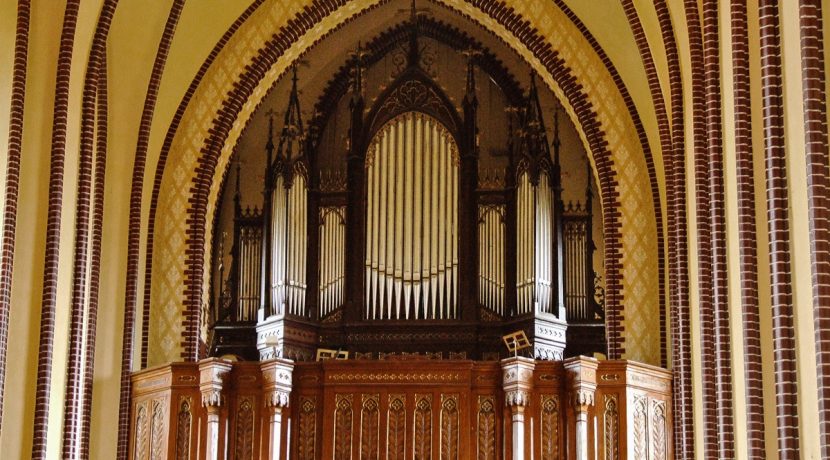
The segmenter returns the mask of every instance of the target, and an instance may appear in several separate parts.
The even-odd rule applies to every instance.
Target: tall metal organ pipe
[[[398,116],[382,127],[372,140],[367,157],[366,258],[366,302],[364,316],[369,319],[448,319],[457,317],[458,251],[457,243],[458,151],[451,135],[441,123],[425,114],[410,112]]]

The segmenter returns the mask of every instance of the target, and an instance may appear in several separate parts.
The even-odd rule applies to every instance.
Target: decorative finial
[[[268,139],[266,145],[266,149],[270,152],[272,152],[274,148],[273,137],[273,123],[274,117],[276,113],[273,109],[269,109],[266,113],[269,121],[268,128]]]

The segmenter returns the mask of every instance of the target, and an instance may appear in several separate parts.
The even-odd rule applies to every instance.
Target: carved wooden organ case
[[[530,354],[539,359],[563,359],[568,322],[603,321],[602,309],[595,300],[590,186],[585,206],[564,208],[561,196],[558,120],[553,141],[548,142],[535,81],[532,77],[527,95],[520,92],[509,112],[508,166],[500,177],[480,172],[479,159],[479,116],[475,69],[493,66],[486,51],[466,51],[466,76],[459,110],[445,90],[421,64],[419,34],[429,35],[439,29],[431,20],[414,17],[406,30],[397,32],[404,40],[405,64],[374,100],[365,100],[364,73],[387,49],[358,49],[347,65],[349,109],[347,155],[340,169],[320,164],[320,134],[331,114],[318,113],[304,125],[298,96],[296,67],[281,132],[276,133],[270,112],[263,209],[242,210],[237,196],[233,259],[227,287],[219,297],[218,320],[257,322],[257,344],[261,358],[281,357],[310,360],[318,347],[349,351],[354,358],[419,355],[439,358],[498,359],[502,335],[522,328],[534,344]],[[461,58],[464,43],[452,43]]]

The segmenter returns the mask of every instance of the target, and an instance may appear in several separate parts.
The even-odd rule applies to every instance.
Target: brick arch
[[[185,347],[184,359],[197,358],[199,315],[204,289],[204,254],[207,246],[208,222],[207,218],[213,185],[224,148],[229,143],[229,135],[243,108],[270,69],[276,66],[295,42],[343,4],[342,0],[315,0],[263,45],[235,82],[213,119],[209,134],[202,144],[190,186],[186,222],[186,254],[184,264],[184,314],[183,335]],[[622,344],[622,228],[618,176],[605,133],[594,106],[567,63],[533,27],[513,10],[497,0],[468,0],[467,2],[512,33],[536,60],[550,79],[557,85],[593,159],[600,185],[606,246],[606,287],[607,293],[609,352],[610,357],[619,357],[624,351]],[[317,40],[336,31],[354,17],[343,20]],[[660,215],[659,195],[653,190],[655,215]],[[357,14],[365,14],[387,0],[381,0]],[[450,5],[446,5],[486,28],[481,22]],[[654,166],[647,168],[654,186]],[[656,218],[657,234],[661,238],[660,219]],[[624,97],[631,111],[633,105],[629,98]],[[636,121],[631,123],[640,130],[642,126]],[[643,152],[648,150],[647,144],[642,144]],[[645,137],[640,134],[640,141],[645,143]],[[583,37],[590,42],[582,28]],[[515,50],[516,45],[505,42]],[[646,163],[653,165],[649,156]],[[657,275],[662,279],[662,270]],[[220,177],[225,171],[218,171]]]

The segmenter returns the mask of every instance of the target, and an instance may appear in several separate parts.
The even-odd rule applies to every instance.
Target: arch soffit
[[[205,273],[185,275],[190,265],[182,267],[181,257],[170,259],[170,255],[187,253],[189,239],[193,236],[181,216],[181,211],[192,208],[187,202],[197,202],[202,218],[210,212],[217,198],[222,176],[242,130],[268,91],[287,68],[315,43],[358,15],[367,13],[385,1],[358,0],[336,8],[328,2],[311,2],[296,0],[277,12],[277,8],[259,8],[221,52],[218,61],[235,54],[229,74],[227,64],[212,67],[190,101],[181,120],[189,129],[175,133],[159,193],[159,236],[155,240],[162,248],[154,253],[159,261],[180,266],[171,272],[181,278],[165,282],[168,293],[153,289],[153,305],[181,305],[181,285],[194,278],[205,278]],[[556,75],[532,53],[523,41],[506,28],[486,5],[498,1],[478,0],[458,1],[434,0],[471,19],[487,30],[495,33],[535,69],[563,104],[585,145],[602,189],[602,201],[607,220],[616,224],[606,229],[606,239],[620,239],[619,228],[626,224],[626,211],[607,213],[621,204],[625,190],[636,198],[637,213],[647,211],[652,218],[638,221],[651,221],[651,231],[638,232],[646,238],[655,236],[653,203],[649,192],[648,175],[643,158],[637,158],[637,153],[642,151],[622,96],[616,91],[607,92],[616,86],[590,45],[560,9],[551,3],[511,8],[511,12],[522,18],[530,18],[524,25],[536,28],[542,36],[550,43],[564,43],[572,45],[568,53],[557,48],[552,57]],[[306,34],[288,33],[283,36],[266,37],[260,26],[270,22],[272,30],[285,29],[288,19],[296,16],[288,11],[303,11],[298,22],[305,22]],[[242,89],[250,95],[243,101],[236,101],[237,109],[234,114],[225,109],[227,100],[216,96],[221,93],[231,97],[244,85],[254,85]],[[259,68],[260,79],[240,85],[238,69],[246,69],[243,75],[271,60],[267,69]],[[622,241],[607,248],[607,252],[637,250],[637,245]],[[310,2],[327,11],[316,23],[308,12]],[[620,181],[616,172],[627,166],[633,176]],[[192,308],[192,291],[185,287],[185,309]],[[261,44],[282,42],[286,51],[277,56],[275,47]],[[527,7],[545,11],[548,17],[523,13]],[[168,275],[171,269],[154,263],[153,272]],[[618,281],[619,295],[629,297],[623,290],[624,274]],[[207,246],[205,239],[210,230],[203,225],[201,247]],[[639,241],[647,253],[656,254],[647,241]],[[657,298],[655,293],[640,293],[640,297]],[[210,164],[206,170],[200,163],[207,157]],[[566,93],[567,87],[576,85],[575,92]],[[611,259],[607,270],[614,270]],[[648,267],[638,266],[638,272]]]

